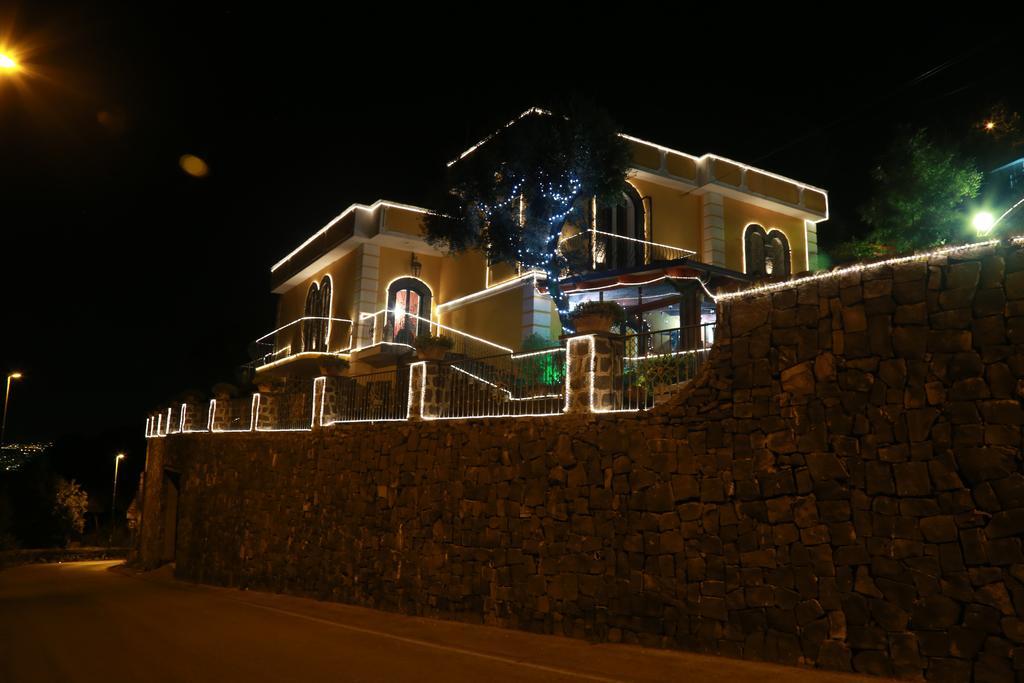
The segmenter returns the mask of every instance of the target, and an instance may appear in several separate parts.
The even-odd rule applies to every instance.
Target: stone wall
[[[186,435],[150,441],[141,550],[144,562],[155,563],[162,530],[161,473],[167,467],[182,472],[176,572],[187,579],[308,595],[416,614],[434,615],[605,641],[625,641],[797,664],[950,681],[1024,681],[1024,477],[1022,473],[1020,381],[1024,376],[1024,251],[1002,245],[810,281],[720,303],[716,348],[699,376],[667,404],[640,414],[573,414],[556,417],[341,425],[308,433]]]

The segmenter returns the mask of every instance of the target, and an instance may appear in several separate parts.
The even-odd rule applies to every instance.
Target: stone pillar
[[[410,374],[409,419],[430,419],[440,417],[445,404],[447,400],[445,388],[444,375],[441,364],[435,361],[421,361],[410,365]]]
[[[202,413],[198,406],[192,403],[184,403],[181,408],[184,413],[184,418],[182,424],[182,433],[205,429],[206,424],[198,424],[197,421]]]
[[[280,403],[272,393],[261,393],[257,394],[258,398],[258,406],[256,412],[256,423],[253,428],[258,431],[262,429],[271,430],[277,428],[279,421],[279,415]]]
[[[713,192],[708,192],[702,195],[702,237],[701,260],[705,263],[725,267],[725,237],[724,214],[724,201],[721,194]]]
[[[623,344],[621,337],[610,333],[596,333],[567,338],[567,344],[566,413],[603,412],[620,409],[622,405],[622,388]]]
[[[211,401],[211,418],[210,423],[211,431],[221,431],[229,428],[231,416],[230,413],[230,400],[226,395],[221,397],[216,398]]]

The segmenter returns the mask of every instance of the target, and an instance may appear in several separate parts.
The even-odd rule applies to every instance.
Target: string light
[[[272,273],[277,270],[333,226],[348,215],[357,209],[372,213],[381,207],[396,208],[422,214],[428,213],[428,209],[380,199],[368,206],[356,203],[351,205],[301,244],[294,250],[270,268]]]
[[[910,255],[892,258],[881,261],[838,268],[784,281],[759,285],[733,292],[720,293],[711,297],[717,302],[721,302],[753,296],[785,288],[791,288],[817,281],[838,278],[846,275],[910,262],[926,260],[959,252],[992,246],[999,244],[1001,240],[988,240],[979,242],[945,247],[926,252],[921,252]],[[1016,237],[1010,241],[1020,245],[1024,238]]]

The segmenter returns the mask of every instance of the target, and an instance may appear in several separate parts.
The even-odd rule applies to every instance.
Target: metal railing
[[[351,320],[342,318],[308,316],[294,320],[259,338],[250,344],[249,353],[251,360],[246,366],[254,370],[285,360],[301,353],[328,353],[335,354],[349,351],[352,343],[353,326]]]
[[[408,312],[381,310],[371,315],[366,313],[361,317],[356,329],[357,350],[380,344],[395,344],[412,348],[417,335],[426,333],[450,338],[453,344],[447,353],[447,358],[460,357],[479,357],[512,352],[512,349],[500,345]]]
[[[659,331],[643,332],[627,335],[623,338],[624,346],[622,370],[614,380],[617,384],[615,393],[619,402],[618,408],[624,410],[640,410],[659,404],[678,385],[693,378],[706,360],[713,344],[715,323],[707,323]]]
[[[558,246],[570,263],[570,269],[579,272],[588,272],[604,270],[621,270],[646,265],[676,261],[694,256],[696,252],[679,247],[626,236],[599,230],[585,230],[563,239]],[[575,273],[567,272],[562,275],[567,277]]]
[[[479,358],[454,359],[440,365],[438,383],[440,387],[436,417],[451,418],[488,417],[560,414],[564,408],[565,374],[565,348],[555,348],[522,354],[505,354]]]
[[[190,433],[205,432],[209,431],[209,424],[211,401],[206,400],[198,403],[188,403],[184,404],[185,415],[184,426],[184,433]]]
[[[269,394],[261,395],[256,427],[256,431],[286,431],[309,430],[313,428],[315,412],[314,398],[316,383],[309,383],[298,389],[279,391]]]
[[[401,366],[394,369],[354,376],[337,378],[335,392],[326,388],[323,403],[322,425],[346,422],[404,420],[408,418],[409,371],[407,367]]]
[[[218,399],[212,403],[213,414],[211,422],[214,432],[251,431],[252,427],[254,401],[252,395],[240,398]]]

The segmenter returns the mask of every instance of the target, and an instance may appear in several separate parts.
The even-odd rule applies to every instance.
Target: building
[[[557,340],[561,332],[541,273],[524,271],[518,264],[489,264],[481,253],[441,254],[422,238],[422,221],[427,209],[379,199],[371,205],[353,204],[276,263],[271,270],[272,292],[278,295],[277,328],[254,343],[252,365],[257,382],[336,373],[359,375],[402,364],[413,357],[412,341],[419,332],[430,331],[454,338],[457,352],[474,357],[518,351],[540,339]],[[588,207],[589,225],[567,227],[559,248],[581,250],[585,267],[564,274],[561,284],[573,304],[597,298],[622,302],[630,316],[628,326],[634,332],[676,330],[713,321],[714,307],[704,292],[766,277],[778,277],[815,269],[817,224],[828,219],[828,198],[824,190],[712,154],[697,157],[624,134],[633,152],[627,190],[617,207]],[[486,138],[450,163],[456,163],[487,142]],[[519,117],[545,114],[533,108]]]

